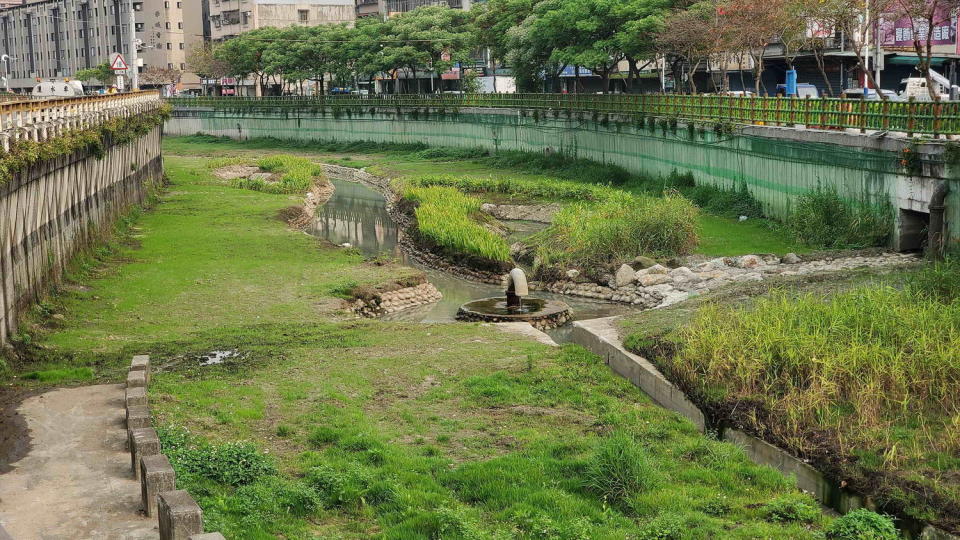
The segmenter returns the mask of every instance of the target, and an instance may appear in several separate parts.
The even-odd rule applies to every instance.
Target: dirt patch
[[[24,400],[38,393],[37,391],[29,391],[13,388],[0,390],[0,474],[6,473],[11,469],[10,464],[18,461],[30,451],[31,440],[25,418],[17,409]]]
[[[233,180],[247,177],[260,171],[259,167],[247,165],[234,164],[232,165],[228,165],[214,170],[212,174],[217,178],[223,180]]]

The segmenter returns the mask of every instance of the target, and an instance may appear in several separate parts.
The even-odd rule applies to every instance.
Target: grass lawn
[[[37,333],[33,370],[93,366],[101,379],[122,380],[121,365],[135,352],[150,352],[156,369],[150,392],[165,448],[178,470],[178,487],[190,490],[204,508],[207,528],[234,538],[818,538],[830,520],[808,496],[797,493],[791,480],[768,468],[752,465],[737,447],[699,435],[689,422],[652,404],[641,392],[609,371],[599,358],[575,346],[553,348],[486,326],[471,324],[432,325],[338,320],[334,291],[348,282],[381,280],[400,269],[367,265],[353,252],[325,246],[276,220],[277,211],[296,202],[291,197],[236,189],[213,179],[201,158],[167,154],[166,163],[172,184],[159,205],[135,222],[134,237],[87,269],[48,306],[66,318],[34,321],[51,328]],[[221,365],[199,366],[198,356],[213,350],[237,351]]]

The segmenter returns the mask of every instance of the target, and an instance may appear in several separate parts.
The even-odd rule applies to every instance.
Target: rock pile
[[[368,299],[357,299],[353,305],[353,311],[364,317],[373,318],[398,312],[409,308],[439,301],[443,296],[433,284],[427,282],[422,284],[393,291],[380,293]]]
[[[696,265],[668,268],[651,260],[637,261],[636,266],[647,266],[637,271],[633,266],[625,264],[618,269],[606,286],[592,283],[578,283],[573,281],[580,273],[572,270],[566,274],[571,279],[554,282],[545,287],[548,291],[636,305],[644,309],[671,305],[696,295],[733,283],[759,281],[775,276],[803,275],[860,268],[902,265],[916,260],[915,256],[910,254],[888,253],[872,256],[831,257],[807,261],[792,253],[781,258],[770,255],[746,255],[739,257],[716,258]]]

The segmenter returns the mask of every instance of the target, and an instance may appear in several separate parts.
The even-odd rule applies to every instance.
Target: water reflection
[[[452,322],[461,304],[482,298],[504,296],[502,287],[470,281],[439,271],[424,267],[405,257],[398,245],[398,227],[387,212],[384,199],[379,193],[361,184],[339,180],[331,180],[337,190],[329,201],[317,209],[317,217],[309,232],[318,237],[326,239],[335,244],[349,243],[367,256],[386,254],[399,258],[405,264],[419,268],[426,272],[429,280],[442,292],[444,298],[435,304],[392,314],[384,319],[420,322]],[[536,297],[564,300],[574,310],[574,320],[596,318],[633,312],[629,306],[595,301],[546,293],[537,291]],[[549,332],[559,341],[565,341],[570,326]]]

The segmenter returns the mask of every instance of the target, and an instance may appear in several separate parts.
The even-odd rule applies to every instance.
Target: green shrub
[[[806,495],[798,494],[790,494],[778,497],[763,506],[763,510],[768,520],[779,522],[811,522],[817,520],[820,515],[819,505],[813,499]]]
[[[641,254],[669,256],[690,253],[697,244],[697,208],[686,199],[675,194],[668,194],[662,198],[618,193],[600,203],[574,203],[565,207],[555,215],[552,225],[532,238],[539,244],[537,254],[544,265],[569,263],[588,267],[597,266],[632,258]]]
[[[865,509],[857,509],[833,521],[826,529],[826,538],[833,540],[896,540],[900,537],[891,518]]]
[[[616,433],[603,440],[588,463],[585,473],[586,488],[614,504],[626,505],[632,496],[655,487],[659,484],[661,475],[651,459],[641,445],[628,434]]]
[[[452,257],[467,256],[497,263],[505,263],[511,261],[510,249],[505,239],[481,224],[480,199],[466,195],[451,187],[425,187],[405,186],[402,190],[403,197],[416,205],[414,212],[417,223],[417,231],[422,240],[440,249],[444,254]]]
[[[871,205],[859,203],[849,203],[843,200],[834,188],[824,188],[820,187],[797,198],[796,205],[787,223],[797,239],[813,247],[826,248],[854,248],[886,245],[893,229],[893,213],[888,203],[883,205]]]
[[[319,447],[336,442],[339,439],[340,435],[339,431],[327,426],[319,426],[312,431],[308,437],[308,441],[313,445]]]
[[[162,428],[157,430],[161,441],[161,446],[177,472],[178,476],[184,473],[196,475],[220,483],[233,486],[250,484],[266,476],[276,475],[277,471],[272,459],[258,450],[251,442],[229,442],[218,444],[212,444],[196,437],[185,430],[172,428]]]
[[[264,478],[253,484],[245,485],[238,488],[235,494],[238,509],[245,514],[257,516],[259,520],[265,521],[270,518],[280,517],[287,515],[298,517],[308,516],[316,512],[322,505],[318,493],[311,487],[301,482],[284,479],[274,476]]]

